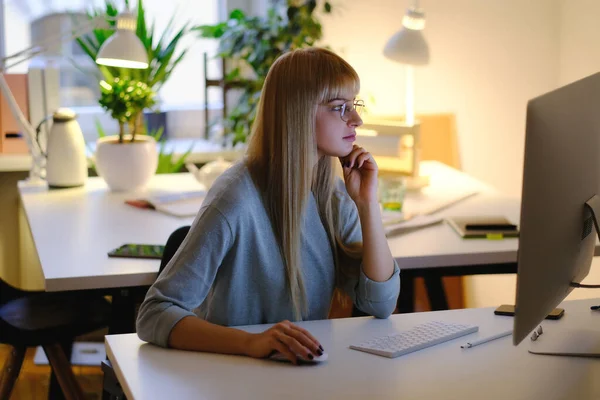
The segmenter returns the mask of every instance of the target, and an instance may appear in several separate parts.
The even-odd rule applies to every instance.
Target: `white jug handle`
[[[39,137],[41,131],[42,125],[46,123],[47,121],[53,117],[53,115],[49,115],[42,119],[42,120],[38,125],[36,128],[36,136],[35,138],[39,148],[42,155],[47,158],[47,152],[44,152],[40,142]]]

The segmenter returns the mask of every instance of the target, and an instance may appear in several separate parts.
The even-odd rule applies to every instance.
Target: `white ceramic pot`
[[[136,135],[136,140],[132,144],[130,135],[125,135],[124,139],[124,143],[118,143],[118,136],[107,136],[98,139],[96,144],[95,161],[98,175],[102,177],[112,191],[131,191],[143,189],[148,183],[157,170],[158,158],[157,143],[151,136],[143,135]]]

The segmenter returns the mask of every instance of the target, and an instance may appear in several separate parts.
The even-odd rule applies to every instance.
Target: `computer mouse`
[[[316,356],[311,360],[298,356],[298,364],[315,364],[323,362],[328,359],[328,353],[324,353],[320,356]],[[275,352],[267,358],[274,361],[290,362],[281,352]]]

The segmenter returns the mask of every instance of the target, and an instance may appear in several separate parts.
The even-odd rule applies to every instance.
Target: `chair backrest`
[[[458,139],[456,129],[456,119],[454,114],[448,113],[442,113],[438,114],[426,114],[418,115],[417,117],[421,123],[421,161],[432,160],[439,161],[456,169],[461,170],[461,164]]]
[[[182,243],[188,233],[190,229],[190,226],[184,226],[175,230],[169,237],[166,243],[161,260],[158,276],[160,274],[169,262],[176,252]]]

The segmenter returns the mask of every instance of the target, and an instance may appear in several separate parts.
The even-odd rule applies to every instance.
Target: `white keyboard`
[[[393,358],[413,352],[448,341],[478,331],[478,326],[432,321],[416,326],[409,330],[392,335],[375,338],[349,347],[352,349],[366,352],[386,357]]]

